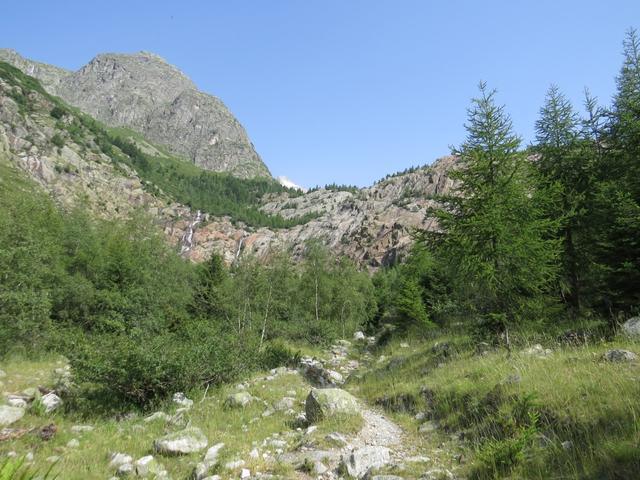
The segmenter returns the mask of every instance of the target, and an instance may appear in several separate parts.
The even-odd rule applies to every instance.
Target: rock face
[[[100,54],[75,73],[25,59],[12,50],[1,49],[0,60],[8,62],[40,80],[48,91],[110,126],[130,128],[141,133],[148,139],[208,170],[228,172],[243,178],[271,175],[251,144],[243,127],[219,99],[199,91],[186,75],[157,55],[145,52],[133,54]]]
[[[361,410],[355,397],[343,390],[335,388],[329,388],[325,389],[313,389],[306,398],[305,409],[307,420],[313,423],[335,414],[350,415],[357,415]]]
[[[608,351],[603,354],[603,359],[606,361],[615,363],[628,362],[632,362],[637,360],[638,356],[634,353],[630,351],[621,349],[613,349]]]

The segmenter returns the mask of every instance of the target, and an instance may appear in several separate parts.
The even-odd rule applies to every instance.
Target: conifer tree
[[[495,105],[495,91],[488,90],[485,83],[480,83],[480,97],[474,99],[468,112],[467,139],[454,153],[460,157],[460,167],[452,175],[459,183],[456,194],[447,199],[444,207],[436,212],[441,231],[436,235],[436,244],[450,271],[456,296],[483,320],[497,320],[496,329],[503,330],[511,324],[533,317],[533,306],[538,305],[556,274],[554,264],[557,259],[559,243],[550,236],[558,223],[544,217],[545,207],[543,200],[534,187],[531,164],[519,150],[521,139],[512,131],[512,123],[503,106]]]

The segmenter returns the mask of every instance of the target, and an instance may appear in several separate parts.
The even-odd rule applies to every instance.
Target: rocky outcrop
[[[154,441],[153,446],[155,451],[161,454],[168,455],[180,455],[198,452],[205,449],[208,444],[208,440],[202,431],[194,426],[181,431],[169,434]]]
[[[256,152],[243,127],[219,99],[199,91],[186,75],[157,55],[145,52],[130,54],[100,54],[79,70],[72,72],[25,59],[12,50],[0,49],[0,60],[8,62],[40,80],[48,91],[110,126],[117,127],[127,127],[143,134],[146,138],[191,161],[204,169],[228,172],[240,177],[270,176],[269,171]]]

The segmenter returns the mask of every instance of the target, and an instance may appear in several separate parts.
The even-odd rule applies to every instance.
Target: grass
[[[288,478],[294,476],[292,467],[273,460],[277,455],[276,447],[268,445],[271,440],[283,439],[287,441],[286,451],[294,448],[302,443],[305,433],[292,427],[293,416],[286,412],[275,411],[269,416],[261,415],[285,395],[296,397],[295,412],[304,411],[304,401],[310,388],[299,375],[291,373],[272,378],[265,372],[247,381],[247,391],[259,399],[244,408],[232,409],[225,406],[226,396],[239,390],[237,385],[228,385],[207,391],[195,390],[187,394],[195,403],[192,409],[186,413],[181,424],[176,426],[160,421],[147,423],[142,420],[149,412],[132,412],[121,419],[98,417],[88,414],[61,411],[40,416],[29,410],[12,428],[35,429],[19,438],[0,443],[0,458],[11,452],[22,458],[30,452],[34,455],[33,463],[26,464],[29,470],[44,472],[52,466],[49,457],[59,457],[52,472],[65,479],[105,479],[116,473],[108,467],[110,452],[128,453],[135,459],[151,454],[165,467],[172,478],[188,478],[195,466],[204,457],[204,452],[180,457],[164,457],[154,454],[152,448],[153,440],[167,433],[178,430],[187,425],[201,427],[211,445],[222,442],[226,445],[220,452],[220,463],[216,470],[224,476],[237,473],[224,470],[224,463],[241,459],[246,462],[244,466],[254,472],[268,472]],[[6,392],[18,392],[30,386],[51,386],[53,369],[63,365],[63,359],[52,357],[34,360],[17,357],[2,363],[0,367],[7,375],[2,380],[4,384],[0,389]],[[341,418],[320,423],[317,435],[335,431],[347,432],[359,430],[360,424],[357,419],[341,423]],[[52,423],[56,424],[57,432],[50,441],[43,441],[37,433],[39,429]],[[78,434],[71,431],[73,425],[94,425],[93,431]],[[171,414],[178,406],[166,401],[155,409]],[[69,448],[66,443],[75,438],[80,442],[79,448]],[[260,452],[259,458],[251,458],[250,451],[257,447]],[[268,453],[273,459],[264,459],[261,453]]]
[[[603,340],[584,346],[560,346],[550,341],[547,346],[554,350],[550,357],[540,358],[522,353],[523,345],[510,355],[504,350],[493,350],[481,355],[474,351],[474,342],[465,335],[450,335],[408,348],[401,348],[396,340],[378,353],[388,358],[349,388],[372,403],[384,403],[394,417],[410,431],[417,431],[416,412],[426,412],[427,418],[438,422],[441,427],[435,437],[441,441],[453,434],[464,437],[465,474],[472,478],[563,479],[612,479],[633,478],[640,469],[640,381],[639,364],[611,364],[600,360],[602,353],[610,348],[622,348],[640,353],[640,345],[625,339]],[[435,346],[436,342],[450,345],[447,351]],[[407,404],[413,405],[407,411],[402,411]]]

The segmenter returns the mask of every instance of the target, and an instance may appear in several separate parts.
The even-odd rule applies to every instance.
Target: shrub
[[[284,366],[288,366],[292,367],[298,364],[300,357],[300,351],[295,351],[284,342],[276,340],[267,344],[260,356],[260,364],[263,368],[270,369]]]
[[[52,138],[51,139],[51,143],[59,148],[61,148],[63,147],[65,143],[63,138],[58,134],[54,134]]]

